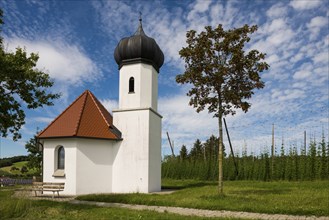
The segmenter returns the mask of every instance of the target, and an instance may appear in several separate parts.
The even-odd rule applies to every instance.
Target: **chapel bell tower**
[[[161,120],[162,116],[157,112],[158,98],[158,73],[164,61],[164,57],[163,53],[154,39],[147,36],[142,27],[142,20],[140,17],[138,30],[132,36],[121,39],[116,48],[114,53],[114,57],[119,67],[119,109],[113,111],[113,123],[122,133],[122,141],[118,143],[116,149],[116,158],[113,164],[113,191],[120,192],[139,192],[146,193],[161,190]]]

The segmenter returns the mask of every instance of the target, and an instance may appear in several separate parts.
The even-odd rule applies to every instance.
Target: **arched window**
[[[129,93],[134,93],[134,78],[132,77],[130,77],[129,82]]]
[[[57,169],[61,169],[63,170],[65,166],[65,153],[64,148],[65,147],[61,146],[58,148],[57,155]]]

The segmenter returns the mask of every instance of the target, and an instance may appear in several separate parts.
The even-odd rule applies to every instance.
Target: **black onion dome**
[[[160,67],[162,66],[164,61],[164,57],[163,53],[158,45],[154,39],[147,36],[144,32],[142,26],[141,19],[139,19],[140,23],[138,28],[136,32],[131,37],[127,37],[120,40],[120,41],[115,49],[114,56],[116,62],[119,66],[119,70],[124,64],[137,63],[146,63],[150,64],[159,72]]]

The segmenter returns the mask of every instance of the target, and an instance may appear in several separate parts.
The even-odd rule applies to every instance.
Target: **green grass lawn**
[[[329,181],[283,182],[268,182],[246,181],[233,181],[224,183],[224,196],[218,196],[216,182],[204,182],[192,180],[163,180],[163,187],[169,189],[177,189],[177,191],[171,194],[162,195],[152,194],[117,194],[89,195],[77,197],[81,200],[138,204],[184,207],[217,210],[226,210],[278,214],[329,216]]]
[[[152,219],[175,220],[190,220],[191,216],[183,216],[167,213],[160,213],[153,211],[141,211],[118,208],[107,208],[88,205],[76,205],[65,202],[58,202],[42,200],[31,200],[23,198],[13,198],[12,195],[15,189],[14,187],[8,190],[8,186],[0,189],[0,220],[9,219],[25,219],[29,220],[48,219],[57,220],[62,219],[75,220],[73,219],[81,220],[98,219],[96,220],[109,219],[118,220],[122,219],[133,220]],[[228,219],[226,218],[208,218],[194,217],[192,218],[197,220],[206,219]]]

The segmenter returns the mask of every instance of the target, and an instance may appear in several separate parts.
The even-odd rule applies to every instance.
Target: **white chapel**
[[[147,193],[161,190],[161,122],[162,116],[157,112],[158,98],[158,72],[164,61],[164,56],[156,41],[145,34],[142,27],[142,19],[134,35],[121,39],[114,52],[114,56],[119,68],[119,106],[111,115],[94,95],[88,89],[83,93],[42,131],[38,135],[39,142],[43,144],[43,182],[64,182],[65,186],[63,194],[74,195],[97,193],[130,193],[134,192]]]

